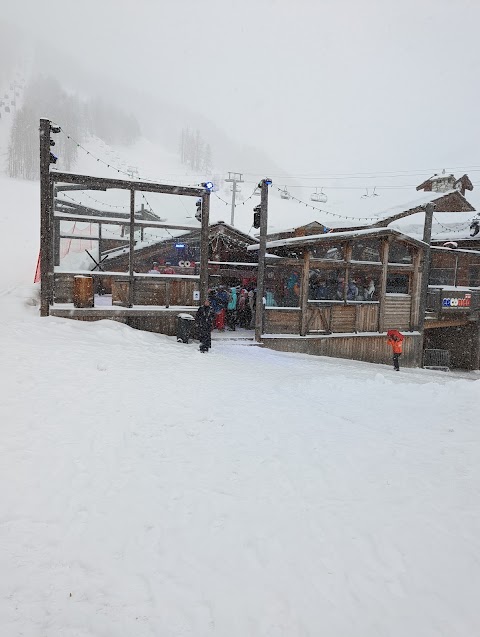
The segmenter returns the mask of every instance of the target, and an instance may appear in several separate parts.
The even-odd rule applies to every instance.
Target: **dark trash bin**
[[[190,338],[192,338],[193,330],[195,322],[194,317],[189,314],[182,313],[177,315],[176,332],[177,342],[182,342],[188,344]]]

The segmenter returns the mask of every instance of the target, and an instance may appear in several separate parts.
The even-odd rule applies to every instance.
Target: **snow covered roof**
[[[473,238],[470,235],[470,225],[473,217],[472,212],[434,212],[432,223],[432,241],[455,241],[468,239],[469,240],[480,240],[480,234]],[[418,239],[423,237],[425,213],[422,211],[394,220],[387,226],[392,228]]]
[[[442,246],[433,246],[430,248],[434,251],[444,251],[449,252],[454,254],[458,253],[476,255],[480,255],[480,250],[455,248]]]
[[[381,219],[385,219],[420,207],[428,203],[432,203],[450,195],[457,195],[464,199],[462,195],[457,190],[453,189],[446,192],[426,192],[412,200],[408,202],[396,205],[380,212],[374,215]]]
[[[423,241],[413,238],[391,228],[368,228],[370,229],[354,230],[341,232],[313,235],[283,239],[272,241],[267,241],[266,247],[269,249],[279,247],[308,245],[320,242],[325,242],[330,243],[334,242],[339,243],[342,241],[359,237],[367,237],[394,236],[400,239],[419,245],[426,246]],[[258,243],[247,248],[248,251],[257,250],[260,248]]]

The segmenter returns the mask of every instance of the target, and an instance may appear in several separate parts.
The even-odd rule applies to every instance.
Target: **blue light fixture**
[[[201,185],[206,189],[211,192],[213,190],[214,186],[213,182],[209,181],[206,182]]]

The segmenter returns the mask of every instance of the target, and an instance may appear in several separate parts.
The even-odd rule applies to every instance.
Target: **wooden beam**
[[[204,191],[202,195],[202,206],[200,248],[200,297],[201,295],[200,304],[202,304],[208,297],[209,275],[208,267],[209,257],[209,222],[210,200],[210,193]]]
[[[53,225],[51,217],[51,206],[50,199],[51,187],[49,177],[50,155],[50,120],[43,118],[40,121],[40,208],[41,212],[40,229],[40,258],[41,292],[40,312],[41,316],[48,316],[50,306],[53,302],[53,259],[52,255],[53,231]]]
[[[135,239],[134,235],[135,213],[135,190],[130,190],[130,216],[129,239],[129,293],[128,298],[129,302],[128,306],[133,308],[134,300],[134,261]]]
[[[104,211],[75,203],[66,202],[62,200],[56,199],[55,202],[55,211],[57,212],[69,214],[79,214],[98,217],[104,217],[106,216],[114,218],[123,219],[129,222],[130,216],[130,212],[120,212]],[[139,219],[143,219],[140,211],[137,211],[136,215]]]
[[[378,325],[378,332],[384,332],[385,316],[385,302],[387,282],[388,270],[389,241],[386,237],[385,237],[382,241],[381,255],[382,265],[382,269],[380,285],[379,298]]]
[[[268,184],[262,179],[261,184],[260,219],[260,231],[258,257],[257,284],[255,322],[255,340],[260,343],[263,332],[264,322],[264,313],[265,307],[264,303],[265,285],[265,274],[266,264],[265,260],[266,250],[266,241],[268,221]]]
[[[203,197],[206,191],[205,187],[192,187],[162,184],[151,182],[104,178],[77,174],[65,172],[55,171],[50,174],[51,183],[80,184],[89,188],[90,186],[107,189],[110,188],[115,189],[132,190],[155,193],[181,195],[199,197]]]
[[[86,188],[82,185],[56,185],[54,191],[56,196],[57,192],[66,191],[82,191],[89,190],[106,191],[106,188],[102,187],[92,187]]]
[[[343,298],[345,304],[347,301],[348,289],[350,274],[350,264],[352,253],[352,242],[348,241],[345,245],[345,260],[346,264],[345,269],[345,276],[344,285]]]
[[[103,245],[102,240],[102,225],[103,224],[99,223],[98,228],[98,257],[100,261],[101,259]]]
[[[60,266],[60,241],[61,237],[60,226],[61,222],[59,220],[55,220],[53,224],[54,245],[53,249],[54,257],[54,266]]]
[[[422,287],[422,273],[421,250],[416,248],[414,253],[413,262],[413,272],[411,284],[411,301],[410,324],[410,330],[417,330],[419,325],[419,316],[420,302]]]
[[[66,221],[75,221],[107,224],[123,226],[129,226],[131,222],[131,217],[128,219],[120,219],[109,217],[100,217],[56,212],[54,215],[55,219],[58,219]],[[185,230],[198,230],[198,227],[173,224],[140,220],[134,217],[134,223],[136,227],[153,228],[163,228]]]
[[[300,293],[301,312],[300,323],[300,336],[306,336],[308,325],[308,301],[309,285],[310,263],[310,252],[308,249],[304,251],[302,275]]]

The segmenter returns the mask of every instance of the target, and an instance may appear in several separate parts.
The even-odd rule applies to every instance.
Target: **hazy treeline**
[[[11,131],[8,159],[8,171],[10,176],[28,179],[37,179],[39,175],[39,118],[47,117],[59,126],[80,144],[90,135],[95,135],[109,144],[131,144],[140,136],[140,128],[135,118],[113,105],[99,98],[82,99],[65,91],[57,80],[51,77],[40,77],[31,82],[25,89],[20,108],[16,109]],[[77,156],[77,145],[62,134],[54,135],[55,145],[51,151],[61,159],[62,168],[69,170],[73,167]]]
[[[194,132],[187,128],[182,128],[179,148],[180,154],[180,159],[183,164],[187,164],[193,170],[199,171],[203,173],[208,173],[212,168],[212,154],[210,145],[202,138],[198,130]]]

